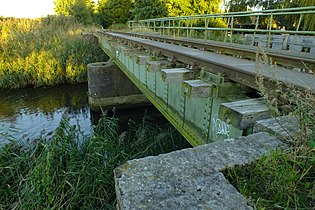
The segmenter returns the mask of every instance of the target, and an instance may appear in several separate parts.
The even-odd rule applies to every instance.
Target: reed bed
[[[86,38],[80,34],[86,31],[91,31],[95,28],[85,26],[77,22],[74,18],[61,16],[50,16],[40,19],[16,19],[12,18],[6,19],[0,19],[0,89],[9,88],[19,88],[31,85],[36,87],[41,86],[50,86],[65,83],[76,83],[86,81],[86,65],[91,62],[104,61],[107,57],[96,44],[95,40]]]
[[[27,145],[17,141],[6,145],[0,150],[0,177],[1,181],[0,196],[0,209],[115,209],[115,191],[113,175],[114,168],[131,159],[168,152],[190,146],[171,125],[164,126],[158,126],[146,117],[140,125],[130,121],[130,130],[123,132],[119,131],[117,118],[104,115],[94,129],[94,134],[89,137],[83,137],[78,128],[69,124],[67,119],[63,119],[51,139],[40,139],[35,143]]]

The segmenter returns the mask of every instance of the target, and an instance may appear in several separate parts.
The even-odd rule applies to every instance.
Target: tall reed
[[[48,16],[48,17],[34,20],[30,19],[16,19],[12,18],[0,20],[0,88],[20,88],[28,85],[39,86],[49,86],[64,83],[74,83],[86,81],[86,65],[91,62],[102,61],[107,59],[106,55],[102,52],[95,41],[83,37],[81,32],[93,30],[93,28],[85,26],[79,23],[73,18],[61,16]]]
[[[173,127],[167,126],[160,127],[149,121],[148,118],[144,118],[143,123],[138,125],[130,120],[130,129],[124,132],[120,132],[118,126],[118,119],[113,117],[103,116],[94,130],[94,134],[88,138],[82,137],[78,128],[69,124],[67,119],[63,119],[54,134],[51,140],[40,139],[35,145],[22,146],[17,142],[13,142],[5,146],[1,149],[0,156],[0,179],[2,187],[0,189],[0,209],[105,209],[114,209],[115,201],[115,191],[113,175],[114,168],[122,164],[126,161],[130,159],[143,157],[149,155],[156,155],[161,153],[183,148],[189,145]]]

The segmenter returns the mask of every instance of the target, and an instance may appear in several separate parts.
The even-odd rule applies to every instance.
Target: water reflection
[[[101,113],[91,112],[88,106],[87,91],[87,83],[75,85],[65,85],[49,88],[27,88],[16,90],[12,90],[0,91],[0,144],[13,140],[21,140],[27,142],[43,137],[48,138],[52,136],[53,132],[57,127],[63,117],[68,118],[71,125],[79,126],[82,134],[87,136],[93,132],[92,125],[97,123]],[[110,116],[114,115],[119,118],[119,125],[121,130],[127,130],[129,127],[129,120],[136,122],[141,122],[145,113],[157,124],[165,124],[167,121],[153,105],[149,107],[144,107],[127,110],[116,110],[115,113],[109,110],[108,115]]]
[[[80,84],[78,85],[66,85],[50,88],[27,88],[16,90],[7,90],[0,92],[0,142],[5,142],[9,140],[21,140],[25,141],[32,140],[42,137],[49,137],[59,124],[62,117],[68,117],[71,124],[78,124],[86,135],[88,135],[92,132],[90,116],[90,112],[88,105],[86,93],[87,93],[87,84]]]

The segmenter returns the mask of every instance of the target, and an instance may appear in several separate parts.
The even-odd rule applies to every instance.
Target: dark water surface
[[[27,88],[15,90],[8,90],[0,91],[0,144],[7,142],[10,140],[21,140],[25,142],[31,141],[43,137],[48,138],[52,136],[53,132],[57,127],[64,116],[69,119],[71,125],[79,126],[83,134],[87,136],[93,132],[92,125],[98,117],[99,113],[92,113],[88,106],[87,91],[87,84],[83,84],[73,85],[65,85],[49,88]],[[129,119],[133,119],[134,121],[138,121],[142,119],[147,108],[140,108],[131,110],[117,111],[118,119],[119,117],[121,127],[126,127]],[[161,118],[161,116],[155,108],[151,107],[149,109],[150,114],[155,115],[159,118]]]

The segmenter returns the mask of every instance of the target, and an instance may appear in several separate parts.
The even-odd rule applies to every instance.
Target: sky
[[[36,18],[44,16],[46,16],[49,14],[54,14],[54,0],[0,0],[0,16],[8,17],[27,18]]]

